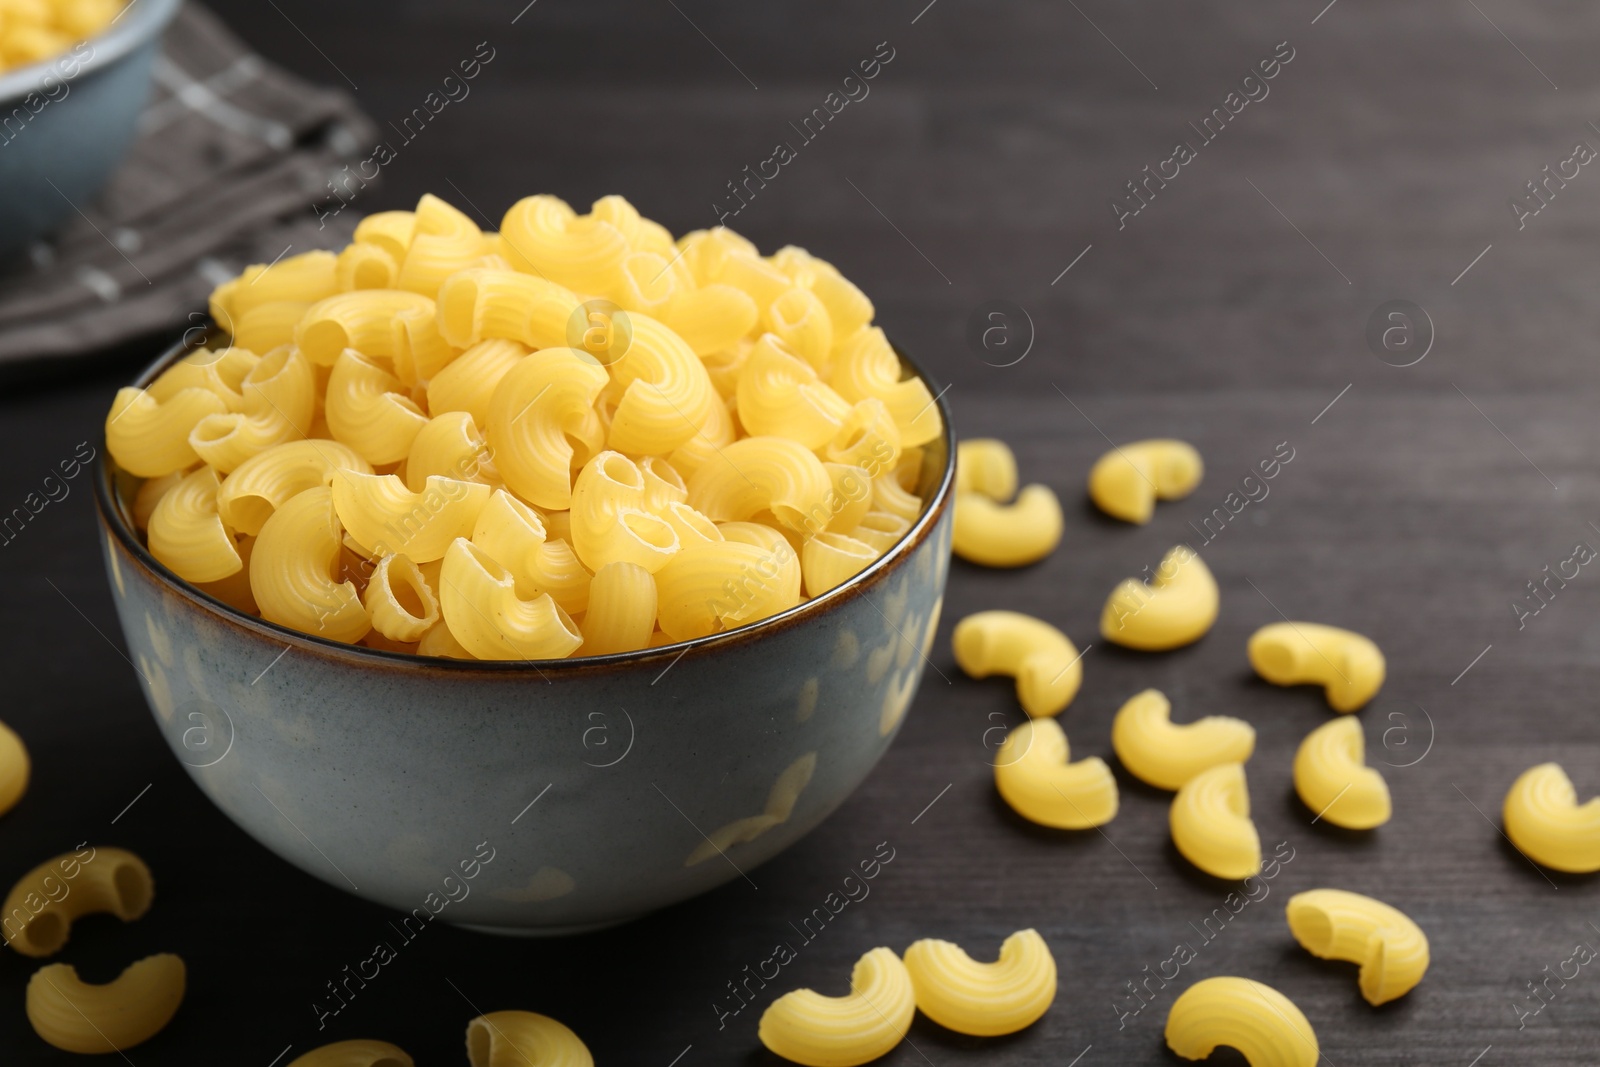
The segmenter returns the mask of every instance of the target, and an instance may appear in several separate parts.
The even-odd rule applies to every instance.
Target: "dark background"
[[[1302,1006],[1331,1064],[1592,1064],[1600,1054],[1600,976],[1590,963],[1518,1031],[1526,983],[1600,939],[1595,879],[1540,873],[1497,832],[1503,793],[1528,765],[1560,759],[1585,797],[1599,791],[1600,574],[1588,567],[1520,630],[1510,604],[1581,541],[1599,547],[1595,218],[1600,176],[1587,166],[1520,232],[1506,200],[1583,140],[1600,147],[1599,11],[1576,0],[1117,4],[1101,0],[977,5],[968,0],[762,5],[682,0],[603,4],[497,2],[338,4],[275,0],[214,6],[269,58],[309,78],[348,89],[381,126],[400,119],[483,41],[496,51],[466,100],[448,107],[356,202],[359,211],[406,207],[428,190],[496,217],[522,194],[553,191],[579,206],[616,191],[677,232],[714,223],[712,202],[885,39],[896,58],[731,224],[769,250],[792,241],[832,260],[874,298],[884,327],[945,383],[961,434],[1005,436],[1029,479],[1053,485],[1069,512],[1065,542],[1046,562],[1014,574],[955,565],[932,669],[895,745],[871,779],[820,830],[771,863],[705,897],[610,932],[551,943],[499,940],[439,925],[415,941],[319,1035],[309,1003],[388,933],[388,914],[289,868],[234,828],[200,795],[161,743],[124,658],[97,549],[86,478],[0,552],[0,701],[36,761],[32,791],[0,824],[0,885],[84,839],[136,849],[157,873],[157,904],[143,922],[87,919],[61,957],[101,982],[140,954],[175,950],[189,963],[192,990],[171,1028],[125,1057],[131,1064],[287,1062],[323,1040],[382,1036],[426,1063],[462,1063],[462,1029],[477,1009],[530,1008],[565,1020],[606,1064],[772,1064],[754,1035],[765,997],[719,1030],[712,1002],[884,840],[896,851],[881,877],[783,971],[782,984],[844,993],[851,962],[870,947],[944,936],[985,957],[1015,928],[1043,931],[1060,965],[1060,995],[1043,1022],[1010,1039],[963,1039],[920,1019],[889,1064],[1175,1063],[1160,1035],[1173,995],[1198,977],[1237,973],[1271,983]],[[1265,901],[1250,905],[1209,945],[1192,930],[1232,888],[1189,869],[1168,844],[1165,795],[1122,777],[1123,811],[1102,833],[1046,832],[1011,815],[991,786],[994,726],[1021,721],[1009,683],[965,680],[947,650],[953,621],[990,606],[1036,612],[1086,646],[1084,690],[1062,718],[1078,755],[1108,755],[1110,716],[1137,689],[1161,687],[1182,719],[1227,712],[1258,728],[1249,781],[1262,839],[1294,848]],[[1277,690],[1251,679],[1243,643],[1279,612],[1369,633],[1389,656],[1389,683],[1361,720],[1394,795],[1394,821],[1364,836],[1313,823],[1291,792],[1290,761],[1300,738],[1330,716],[1315,690]],[[1097,613],[1114,582],[1155,561],[1283,441],[1295,458],[1203,553],[1222,586],[1222,618],[1197,646],[1164,656],[1124,653],[1097,639]],[[1319,963],[1294,946],[1281,915],[1288,894],[1324,884],[1372,893],[1412,914],[1431,937],[1434,967],[1416,992],[1377,1011],[1359,999],[1353,965]],[[137,359],[0,398],[0,504],[8,511],[99,425]],[[1137,529],[1101,518],[1083,502],[1083,475],[1108,444],[1159,434],[1194,441],[1209,465],[1202,487]],[[1107,200],[1181,138],[1283,40],[1296,58],[1120,232]],[[1422,305],[1438,333],[1425,360],[1402,369],[1377,358],[1362,335],[1373,309],[1396,298]],[[28,1031],[21,996],[36,961],[0,956],[0,1044],[11,1062],[67,1062]],[[1117,1003],[1182,940],[1200,949],[1178,980],[1119,1031]],[[1013,311],[1005,354],[973,348],[965,337],[974,308],[997,298],[1025,308],[1037,338],[1019,364],[1028,324]]]

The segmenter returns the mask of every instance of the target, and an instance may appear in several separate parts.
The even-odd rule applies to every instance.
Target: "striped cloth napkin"
[[[0,276],[0,375],[72,362],[71,358],[164,332],[175,340],[184,328],[205,323],[206,298],[213,287],[248,265],[318,248],[337,248],[349,242],[357,217],[354,212],[331,213],[321,226],[310,205],[333,198],[329,181],[374,143],[378,131],[345,93],[311,85],[269,64],[226,29],[216,17],[193,2],[184,5],[167,31],[150,102],[140,118],[137,141],[94,205],[50,239],[33,244],[24,260]]]

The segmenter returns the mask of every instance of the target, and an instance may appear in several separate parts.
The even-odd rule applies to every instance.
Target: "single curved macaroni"
[[[805,540],[800,555],[805,589],[808,596],[816,597],[853,577],[879,557],[879,551],[870,545],[845,534],[830,532],[821,532]]]
[[[125,387],[117,392],[105,423],[107,449],[119,466],[138,477],[157,477],[192,466],[199,459],[189,440],[192,431],[205,417],[227,413],[230,409],[227,401],[210,390],[199,388],[180,389],[165,401],[156,399],[150,390]]]
[[[820,379],[815,368],[791,350],[775,334],[767,333],[756,342],[739,376],[736,394],[740,422],[750,434],[782,436],[798,441],[811,450],[821,449],[837,436],[852,412],[852,406]]]
[[[873,483],[871,509],[889,514],[909,522],[914,521],[921,512],[922,499],[913,492],[903,487],[893,474],[883,474],[874,478]]]
[[[457,480],[479,482],[492,487],[498,487],[499,479],[486,442],[471,414],[465,411],[453,411],[435,416],[425,424],[414,439],[404,465],[404,485],[413,492],[420,492],[426,489],[429,478],[435,476]]]
[[[140,917],[148,910],[153,898],[153,881],[148,867],[135,854],[118,848],[90,849],[86,859],[81,852],[64,854],[37,866],[19,879],[6,898],[0,924],[6,943],[23,955],[42,958],[58,951],[67,943],[73,921],[87,914],[110,913],[127,923]]]
[[[216,497],[217,512],[224,523],[242,535],[256,536],[275,510],[292,497],[310,488],[330,485],[336,470],[372,474],[372,466],[353,449],[332,440],[317,439],[292,442],[276,446],[248,459],[223,480]]]
[[[494,491],[486,484],[430,475],[422,492],[412,492],[397,475],[379,475],[340,470],[334,472],[331,487],[332,499],[341,526],[368,557],[401,554],[420,564],[441,558],[455,538],[468,536]]]
[[[474,264],[483,254],[483,235],[478,226],[465,214],[432,194],[423,194],[414,213],[412,237],[401,263],[395,287],[433,297],[447,277]]]
[[[1197,450],[1183,441],[1171,439],[1150,439],[1114,447],[1093,464],[1088,479],[1088,494],[1100,510],[1113,517],[1135,524],[1146,524],[1153,515],[1155,500],[1181,500],[1197,487],[1203,476],[1203,462]]]
[[[1167,650],[1190,644],[1204,636],[1216,620],[1220,596],[1215,578],[1197,552],[1182,544],[1166,553],[1150,583],[1131,577],[1117,586],[1108,598],[1101,615],[1101,634],[1105,639],[1126,647],[1150,651]]]
[[[820,507],[826,514],[826,500],[833,483],[818,457],[799,442],[784,437],[754,436],[737,440],[720,451],[720,458],[707,462],[688,479],[688,503],[716,522],[744,521],[763,511],[770,511],[780,524],[794,531],[804,531],[808,516]]]
[[[579,216],[567,203],[552,195],[535,195],[520,200],[505,213],[500,228],[505,255],[516,268],[551,280],[579,292],[598,293],[611,289],[622,260],[630,250],[628,238],[612,221],[595,212],[598,200],[588,215]]]
[[[943,425],[934,396],[920,378],[903,378],[901,363],[880,327],[861,329],[842,342],[834,357],[830,383],[839,394],[852,403],[872,396],[884,402],[900,430],[902,446],[908,447],[925,444],[937,437]]]
[[[466,1033],[467,1053],[471,1067],[593,1067],[593,1058],[586,1045],[573,1031],[553,1018],[532,1012],[509,1010],[488,1013],[470,1020]]]
[[[370,619],[353,582],[337,580],[343,533],[330,489],[320,486],[305,490],[280,506],[264,524],[253,548],[250,563],[250,584],[263,618],[309,634],[352,643],[360,640],[371,628]]]
[[[975,492],[996,501],[1008,501],[1016,494],[1018,486],[1017,465],[1012,451],[1005,442],[997,439],[962,439],[958,444],[955,486],[957,493]]]
[[[837,272],[831,265],[825,265],[825,269],[817,271],[809,287],[821,301],[828,313],[833,329],[835,343],[852,336],[870,324],[875,314],[875,309],[870,299],[856,286]],[[824,261],[813,258],[812,264],[824,264]]]
[[[440,620],[440,611],[437,598],[415,562],[405,555],[386,555],[378,562],[363,593],[363,602],[371,619],[373,630],[391,641],[407,643],[416,642]]]
[[[64,1051],[87,1054],[121,1052],[153,1037],[169,1023],[183,1001],[186,988],[185,966],[179,956],[163,953],[144,958],[128,966],[114,981],[101,985],[82,982],[73,966],[59,963],[44,966],[31,977],[26,992],[26,1014],[36,1034],[47,1043]]]
[[[677,532],[667,520],[647,509],[645,477],[637,464],[617,451],[604,451],[588,462],[579,474],[574,485],[570,511],[572,544],[585,566],[596,572],[610,562],[631,562],[653,573],[660,571],[681,548]]]
[[[339,291],[395,288],[395,280],[399,272],[399,266],[394,256],[380,245],[357,242],[350,245],[338,254],[336,265],[336,284]]]
[[[835,333],[829,312],[817,295],[803,286],[789,289],[767,305],[763,319],[766,329],[811,366],[821,371],[829,370],[834,347]]]
[[[306,437],[312,428],[317,398],[317,381],[311,364],[293,346],[284,345],[267,352],[241,380],[241,412],[208,415],[200,420],[190,432],[189,443],[200,460],[225,475],[252,456],[278,444]]]
[[[228,298],[228,310],[236,319],[263,305],[287,301],[310,304],[337,293],[337,256],[321,249],[281,259],[269,265],[256,264],[244,268]]]
[[[369,1039],[354,1039],[328,1044],[312,1050],[289,1062],[288,1067],[415,1067],[412,1058],[399,1047],[384,1041]]]
[[[1391,800],[1388,787],[1379,771],[1364,764],[1364,742],[1359,718],[1348,717],[1333,720],[1314,730],[1302,741],[1292,766],[1296,791],[1307,807],[1332,824],[1351,829],[1371,829],[1388,821],[1391,815]]]
[[[535,348],[566,346],[569,324],[581,303],[572,291],[549,280],[513,270],[474,268],[450,276],[439,289],[440,330],[446,342],[463,350],[489,340],[512,341]]]
[[[430,297],[400,289],[358,289],[330,296],[312,305],[296,325],[294,343],[312,363],[330,368],[348,348],[367,358],[395,359],[409,343],[404,331],[415,322],[407,313],[416,313],[432,321],[437,314],[435,303]]]
[[[1171,706],[1165,695],[1155,689],[1146,689],[1125,702],[1113,720],[1112,745],[1125,768],[1139,780],[1161,789],[1177,790],[1202,771],[1224,763],[1245,763],[1254,751],[1255,729],[1244,720],[1223,716],[1208,716],[1191,723],[1174,725],[1170,718]]]
[[[1199,981],[1179,995],[1171,1007],[1165,1028],[1167,1046],[1180,1057],[1196,1061],[1208,1058],[1222,1044],[1237,1049],[1253,1067],[1316,1067],[1321,1056],[1317,1037],[1305,1015],[1286,996],[1264,983],[1238,977],[1213,977]]]
[[[1169,821],[1173,842],[1180,853],[1199,869],[1218,878],[1241,879],[1258,874],[1261,869],[1261,853],[1258,833],[1250,817],[1250,805],[1244,769],[1242,763],[1224,763],[1207,769],[1192,777],[1179,788],[1170,808]]]
[[[1405,995],[1421,981],[1430,963],[1429,941],[1418,925],[1398,909],[1367,896],[1339,889],[1316,889],[1295,894],[1288,903],[1286,911],[1290,931],[1301,946],[1319,958],[1343,960],[1360,964],[1359,988],[1370,1005],[1377,1006]]]
[[[589,587],[589,603],[580,626],[583,636],[582,655],[600,655],[645,647],[656,625],[657,599],[655,580],[650,571],[635,563],[619,561],[606,564],[596,571]]]
[[[220,483],[213,467],[202,466],[170,489],[162,496],[151,515],[148,532],[148,546],[153,556],[185,580],[198,583],[218,581],[240,571],[243,565],[235,540],[219,516],[217,501]]]
[[[618,397],[606,441],[615,450],[632,453],[667,453],[685,444],[699,432],[710,408],[719,399],[699,358],[683,340],[658,321],[644,314],[630,314],[627,319],[632,335],[625,349],[609,362],[612,393]]]
[[[772,582],[775,597],[769,607],[776,610],[785,610],[800,603],[803,578],[803,570],[801,558],[783,531],[760,522],[728,522],[715,526],[718,537],[712,539],[749,545],[761,549],[766,555],[760,563],[759,573]]]
[[[1082,681],[1081,656],[1068,637],[1054,626],[1022,613],[992,609],[967,616],[958,623],[952,635],[953,653],[962,670],[975,679],[997,674],[1015,677],[1018,700],[1030,717],[1057,716],[1075,698]]]
[[[286,300],[257,304],[248,311],[234,317],[231,333],[235,344],[251,351],[264,353],[281,346],[292,346],[295,326],[311,306],[310,302]]]
[[[27,749],[19,735],[4,723],[0,721],[0,816],[15,807],[27,790],[31,773],[31,762]]]
[[[898,428],[881,400],[869,397],[853,404],[835,436],[826,444],[825,456],[831,461],[858,467],[877,473],[896,468],[903,452]]]
[[[546,542],[548,535],[543,519],[539,513],[502,488],[494,492],[479,513],[470,538],[473,543],[511,573],[520,597],[531,600],[538,592],[534,583],[535,553]]]
[[[400,380],[373,361],[353,350],[346,350],[338,356],[328,381],[324,413],[328,427],[335,440],[348,445],[371,464],[384,465],[404,459],[428,418],[406,392]]]
[[[798,568],[786,567],[787,559],[774,548],[728,540],[701,542],[684,547],[655,575],[658,595],[658,622],[661,629],[675,640],[691,640],[779,613],[799,603]]]
[[[415,235],[416,220],[414,211],[392,210],[368,215],[361,219],[354,232],[354,240],[357,245],[368,245],[381,249],[397,264],[403,259]]]
[[[729,285],[711,284],[702,287],[680,290],[663,313],[662,320],[666,326],[679,334],[695,353],[704,358],[735,348],[755,327],[760,317],[755,301],[746,292]]]
[[[1503,818],[1506,834],[1515,846],[1536,863],[1557,870],[1574,873],[1591,873],[1600,869],[1600,796],[1579,805],[1574,785],[1559,764],[1552,762],[1534,766],[1518,777],[1506,795],[1503,807]]]
[[[521,343],[505,339],[490,339],[474,344],[430,379],[426,392],[428,408],[435,418],[453,412],[470,413],[476,426],[482,427],[488,424],[494,391],[502,378],[529,354],[529,349]]]
[[[1248,656],[1253,667],[1261,677],[1275,685],[1317,684],[1323,686],[1329,705],[1338,712],[1352,712],[1367,704],[1382,686],[1386,673],[1385,658],[1374,642],[1359,634],[1335,627],[1307,622],[1278,622],[1259,628],[1248,642]]]
[[[955,943],[928,938],[915,942],[905,951],[904,962],[911,977],[917,1007],[933,1021],[956,1032],[978,1036],[998,1036],[1022,1030],[1042,1017],[1054,1000],[1057,988],[1057,967],[1048,946],[1036,930],[1028,929],[1011,934],[1002,944],[996,963],[978,963]]]
[[[1020,567],[1047,557],[1061,541],[1064,523],[1059,501],[1047,486],[1036,484],[1024,487],[1013,503],[1000,503],[978,492],[956,493],[952,547],[956,555],[971,562],[990,567]]]
[[[1016,812],[1033,823],[1064,829],[1083,829],[1101,826],[1114,819],[1120,802],[1112,771],[1098,755],[1071,763],[1067,736],[1054,718],[1033,719],[1010,731],[995,760],[995,780],[999,793]]]
[[[466,539],[459,538],[448,548],[440,574],[440,601],[443,618],[458,641],[478,659],[552,659],[569,657],[581,644],[583,637],[566,612],[546,593],[529,600],[518,598],[511,573]]]
[[[809,989],[794,990],[778,998],[762,1014],[758,1032],[762,1044],[777,1055],[806,1067],[855,1067],[885,1055],[901,1042],[913,1020],[916,1006],[911,977],[905,965],[891,949],[879,947],[863,955],[852,969],[850,994],[842,997],[828,997]]]
[[[574,449],[568,435],[582,435],[599,452],[598,418],[592,406],[609,379],[606,371],[584,352],[568,348],[549,348],[519,362],[498,383],[491,402],[486,435],[498,470],[508,488],[534,506],[563,510],[570,506]]]

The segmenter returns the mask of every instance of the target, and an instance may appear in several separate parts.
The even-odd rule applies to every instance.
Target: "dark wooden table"
[[[126,1059],[133,1064],[282,1064],[325,1039],[381,1035],[428,1064],[463,1062],[461,1030],[476,1008],[528,1007],[566,1020],[608,1065],[774,1063],[754,1036],[763,998],[719,1028],[714,1001],[883,841],[895,852],[883,875],[784,970],[784,980],[839,994],[859,953],[939,935],[985,954],[1018,927],[1041,929],[1060,963],[1060,995],[1042,1023],[1006,1040],[963,1039],[921,1020],[886,1063],[1095,1064],[1175,1062],[1160,1035],[1175,992],[1204,975],[1245,974],[1280,988],[1305,1010],[1331,1064],[1591,1064],[1600,1059],[1600,974],[1584,966],[1534,1015],[1527,987],[1600,938],[1597,882],[1538,871],[1497,830],[1504,791],[1528,765],[1560,759],[1585,796],[1600,791],[1600,574],[1588,566],[1520,629],[1513,603],[1581,542],[1600,547],[1596,214],[1600,174],[1585,166],[1520,223],[1508,199],[1600,137],[1600,11],[1580,3],[1193,2],[1147,11],[1108,2],[753,5],[686,0],[593,6],[514,0],[348,6],[280,0],[217,6],[265,55],[309,77],[349,88],[380,124],[399,121],[485,40],[496,56],[471,88],[404,148],[357,210],[404,207],[429,190],[497,215],[521,194],[553,190],[577,204],[617,191],[677,231],[709,225],[730,181],[761,160],[883,40],[895,51],[880,75],[729,222],[768,249],[793,241],[833,260],[875,298],[883,324],[944,381],[962,433],[1011,440],[1026,478],[1051,484],[1067,504],[1068,534],[1053,558],[1016,574],[954,567],[934,662],[897,743],[868,783],[819,830],[751,877],[624,928],[559,942],[504,941],[441,926],[416,942],[319,1035],[310,1003],[385,935],[387,914],[284,865],[220,816],[163,747],[124,658],[96,547],[86,479],[0,551],[0,715],[25,736],[36,761],[32,792],[0,825],[0,885],[85,838],[137,849],[158,873],[157,906],[145,922],[91,919],[67,956],[96,981],[148,951],[180,952],[194,982],[179,1020]],[[1047,833],[1012,816],[991,786],[992,727],[1021,721],[1008,683],[965,680],[947,649],[954,620],[991,606],[1033,611],[1064,628],[1087,652],[1084,689],[1063,718],[1077,753],[1109,755],[1110,716],[1137,689],[1161,687],[1180,715],[1239,714],[1260,731],[1249,777],[1262,838],[1293,852],[1269,890],[1208,941],[1197,930],[1231,887],[1194,873],[1168,844],[1167,797],[1122,776],[1123,811],[1102,833]],[[1313,823],[1290,788],[1297,741],[1330,715],[1316,692],[1275,690],[1251,678],[1244,640],[1281,612],[1369,633],[1389,656],[1389,683],[1361,720],[1394,794],[1394,821],[1364,836]],[[1095,636],[1108,590],[1180,541],[1283,441],[1295,458],[1203,551],[1224,590],[1221,621],[1199,645],[1166,656],[1123,653]],[[1419,990],[1377,1011],[1358,998],[1354,966],[1316,962],[1291,941],[1281,911],[1290,893],[1325,884],[1369,892],[1407,910],[1431,936],[1434,966]],[[98,442],[102,412],[134,363],[76,374],[0,399],[0,504],[9,511],[80,441]],[[1108,440],[1185,437],[1206,455],[1206,482],[1141,529],[1102,519],[1083,502],[1083,477]],[[8,1063],[67,1063],[28,1032],[20,1004],[33,961],[0,956],[0,1043]],[[1293,54],[1209,143],[1196,130],[1261,60]],[[1409,349],[1368,345],[1368,319],[1388,300],[1414,301]],[[1182,941],[1199,955],[1137,1015],[1126,984],[1158,969]],[[1012,303],[1006,349],[968,343],[974,311],[995,299]],[[1171,178],[1120,224],[1111,203],[1146,166]],[[1194,158],[1167,164],[1182,139]]]

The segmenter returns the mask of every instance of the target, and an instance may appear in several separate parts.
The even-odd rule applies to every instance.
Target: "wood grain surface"
[[[1009,1039],[960,1038],[920,1018],[886,1064],[1171,1064],[1161,1032],[1173,996],[1199,977],[1237,973],[1273,984],[1304,1009],[1331,1065],[1591,1064],[1600,1060],[1600,963],[1583,966],[1536,1001],[1527,988],[1600,939],[1600,884],[1533,868],[1499,833],[1499,804],[1518,772],[1559,759],[1585,796],[1600,791],[1600,570],[1588,566],[1520,627],[1512,604],[1581,542],[1600,548],[1596,215],[1600,173],[1585,165],[1520,222],[1507,201],[1586,144],[1600,148],[1600,11],[1571,0],[1128,5],[1098,0],[982,5],[956,0],[764,5],[696,0],[580,6],[567,0],[339,4],[219,2],[217,10],[274,61],[353,93],[382,126],[402,121],[480,41],[495,49],[468,97],[442,110],[350,210],[401,208],[429,190],[495,218],[519,195],[551,190],[578,204],[617,191],[676,231],[712,225],[729,183],[763,159],[884,40],[895,57],[730,223],[768,249],[794,242],[830,259],[871,294],[888,331],[948,386],[960,433],[1007,438],[1026,479],[1054,487],[1069,516],[1063,546],[1043,564],[1007,574],[956,563],[933,659],[898,741],[865,786],[813,834],[742,881],[620,929],[562,941],[503,941],[441,925],[416,939],[319,1032],[311,1003],[390,934],[389,914],[291,869],[237,830],[204,799],[160,741],[125,659],[97,549],[86,477],[0,549],[0,710],[34,752],[34,787],[0,826],[0,884],[85,839],[137,849],[157,873],[157,905],[144,922],[86,919],[64,957],[99,982],[151,951],[177,951],[189,962],[191,993],[170,1030],[126,1056],[130,1064],[283,1064],[324,1040],[382,1036],[429,1064],[462,1062],[462,1029],[478,1009],[532,1008],[571,1024],[605,1065],[776,1064],[755,1039],[758,1013],[779,991],[804,985],[842,994],[852,962],[867,949],[937,935],[985,956],[1013,929],[1036,926],[1057,955],[1061,993],[1041,1023]],[[963,614],[995,606],[1042,615],[1086,647],[1084,689],[1062,718],[1076,753],[1108,756],[1110,716],[1137,689],[1162,688],[1180,718],[1237,714],[1259,730],[1249,787],[1263,840],[1292,851],[1268,891],[1207,937],[1205,921],[1235,887],[1195,873],[1169,845],[1166,796],[1118,773],[1123,810],[1102,832],[1056,833],[1021,822],[996,797],[989,760],[1019,711],[1007,681],[968,681],[953,664],[947,634]],[[1394,821],[1365,835],[1317,824],[1292,794],[1289,763],[1300,738],[1331,715],[1314,690],[1276,690],[1251,677],[1243,647],[1254,628],[1285,616],[1346,625],[1376,639],[1391,669],[1381,697],[1361,713],[1370,755],[1394,791]],[[1368,892],[1409,912],[1431,937],[1434,966],[1416,992],[1376,1011],[1359,999],[1353,965],[1317,962],[1292,942],[1281,909],[1291,893],[1323,884]],[[1110,588],[1186,539],[1200,548],[1222,587],[1221,620],[1201,643],[1173,654],[1130,654],[1100,642],[1097,615]],[[0,510],[16,506],[81,440],[98,443],[104,408],[138,360],[83,371],[0,398]],[[1138,529],[1100,517],[1083,500],[1084,475],[1110,442],[1157,435],[1193,441],[1208,463],[1203,485]],[[884,841],[895,858],[747,1007],[727,1016],[729,990]],[[65,1063],[27,1030],[21,998],[34,961],[0,955],[0,1043],[8,1063]],[[1195,529],[1282,442],[1295,458],[1208,544]],[[1121,229],[1109,201],[1186,139],[1195,154]],[[1192,129],[1281,47],[1294,55],[1209,143]],[[1410,300],[1418,361],[1367,343],[1368,317],[1389,300]],[[1182,943],[1198,957],[1140,1002],[1130,993]],[[1013,305],[988,347],[969,342],[973,314],[991,300]]]

